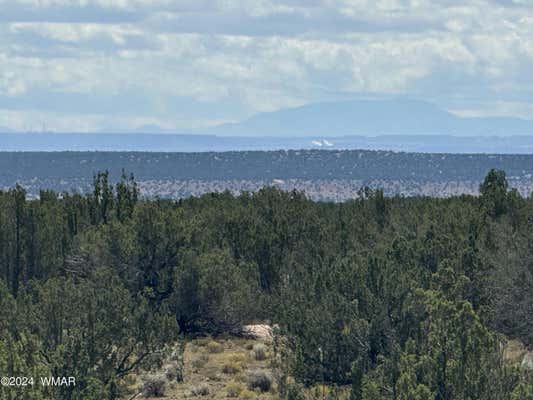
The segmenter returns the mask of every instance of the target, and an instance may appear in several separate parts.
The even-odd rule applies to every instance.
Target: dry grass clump
[[[199,356],[191,361],[191,365],[194,369],[198,369],[202,368],[206,365],[209,360],[209,355],[204,353],[204,354],[199,355]]]
[[[132,383],[131,390],[150,398],[184,399],[251,400],[279,400],[276,384],[274,379],[275,373],[268,361],[272,356],[272,349],[268,343],[242,338],[232,338],[223,340],[220,336],[194,339],[183,345],[180,357],[169,357],[155,367],[158,371],[145,374],[151,379],[138,378],[138,382]],[[244,349],[248,345],[249,350]],[[314,394],[309,391],[309,395]]]
[[[255,392],[248,390],[244,389],[239,395],[238,399],[241,400],[255,400],[257,399],[257,395]]]
[[[208,385],[204,383],[201,384],[191,389],[191,394],[194,396],[206,396],[210,393]]]
[[[164,397],[166,392],[167,386],[167,380],[161,375],[153,375],[145,377],[141,390],[142,395],[145,397]]]
[[[235,398],[239,396],[240,394],[244,389],[241,384],[233,381],[229,382],[226,386],[226,391],[227,397],[231,398]]]
[[[247,359],[246,355],[241,353],[237,354],[234,354],[228,359],[232,362],[244,363]]]
[[[192,353],[195,353],[199,352],[200,348],[200,346],[196,345],[198,344],[191,343],[189,347],[189,351]]]
[[[210,341],[207,345],[207,351],[210,353],[222,353],[224,350],[224,346],[221,344],[215,341]]]
[[[326,385],[321,384],[317,384],[319,385],[315,385],[311,390],[311,392],[315,397],[326,396],[330,396],[331,392],[332,392],[332,388]]]
[[[229,362],[223,365],[222,372],[226,374],[236,374],[241,371],[242,367],[242,366],[239,362],[235,362],[231,361],[233,362]]]
[[[199,347],[203,347],[208,346],[206,345],[212,341],[212,339],[208,337],[203,337],[201,338],[197,338],[194,343],[195,345]]]
[[[253,358],[258,361],[262,361],[267,359],[267,346],[261,343],[258,343],[253,346],[252,351],[252,358]]]
[[[203,373],[204,377],[208,379],[209,381],[218,382],[224,381],[223,380],[223,374],[219,373],[217,370],[213,369],[209,369]]]
[[[272,385],[272,377],[264,371],[260,370],[257,370],[250,373],[248,377],[248,385],[249,389],[253,390],[258,389],[263,392],[269,391]]]

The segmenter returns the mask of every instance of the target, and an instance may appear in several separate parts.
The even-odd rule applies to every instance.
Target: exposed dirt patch
[[[257,389],[255,391],[249,387],[250,377],[259,372],[263,372],[269,377],[273,377],[271,366],[272,352],[271,345],[264,340],[236,338],[222,339],[201,338],[190,341],[186,344],[184,354],[184,371],[182,383],[168,382],[164,399],[171,400],[194,399],[248,399],[273,400],[277,399],[274,379],[272,379],[272,388],[264,393]],[[255,357],[254,348],[259,344],[266,349],[266,358]],[[139,396],[135,399],[145,399],[145,397]],[[157,398],[148,397],[152,400]]]

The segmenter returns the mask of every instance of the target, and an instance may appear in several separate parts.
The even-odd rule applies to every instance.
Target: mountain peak
[[[501,136],[533,134],[533,122],[516,118],[466,118],[455,115],[431,103],[408,99],[388,99],[386,100],[355,100],[332,102],[312,103],[303,106],[258,114],[240,123],[226,124],[211,128],[208,132],[222,135],[263,136],[336,136],[359,135],[373,136],[380,135],[418,135],[433,134],[467,136],[482,135],[496,135]]]

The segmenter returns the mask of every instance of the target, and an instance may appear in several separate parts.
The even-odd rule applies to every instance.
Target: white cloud
[[[217,120],[234,120],[255,112],[354,95],[381,95],[400,94],[433,101],[451,109],[478,110],[480,106],[497,113],[523,115],[531,109],[533,94],[532,74],[533,66],[533,16],[527,7],[528,3],[480,0],[457,1],[449,0],[262,0],[251,2],[232,0],[152,0],[9,0],[0,0],[4,16],[0,16],[0,97],[19,98],[18,102],[0,100],[8,110],[16,104],[17,110],[5,111],[0,124],[19,128],[22,122],[47,120],[49,128],[87,129],[103,125],[132,127],[152,123],[168,127],[194,126]],[[84,111],[85,103],[73,104],[71,94],[107,99],[111,96],[127,97],[130,92],[142,93],[150,107],[132,109],[129,118],[115,115],[117,109],[126,114],[128,108],[110,104],[108,110]],[[54,112],[36,109],[30,100],[32,93],[54,93],[57,108]],[[206,119],[202,103],[233,104],[224,115]],[[189,110],[189,116],[176,114],[175,99],[189,99],[197,108]]]

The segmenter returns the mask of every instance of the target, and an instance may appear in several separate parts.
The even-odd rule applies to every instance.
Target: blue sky
[[[15,130],[89,131],[112,130],[131,130],[153,125],[172,130],[200,127],[241,120],[255,113],[323,101],[368,98],[406,97],[429,101],[460,115],[507,115],[533,119],[533,0],[284,0],[0,0],[0,126]]]

